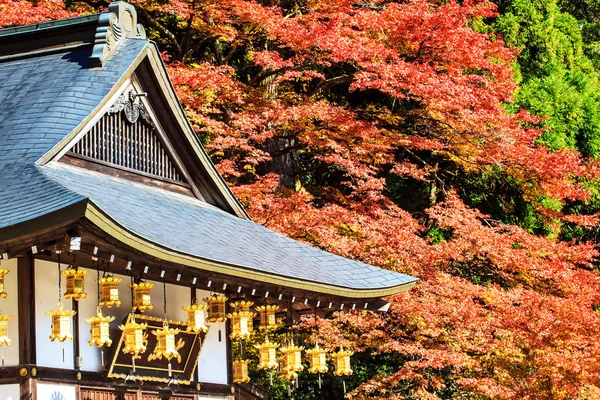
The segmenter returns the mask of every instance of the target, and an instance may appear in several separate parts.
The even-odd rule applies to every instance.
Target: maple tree
[[[572,214],[570,205],[587,201],[598,168],[579,153],[577,145],[544,147],[544,113],[525,100],[534,90],[516,85],[513,66],[518,54],[482,22],[497,20],[496,6],[484,1],[327,1],[173,0],[166,2],[135,0],[150,35],[164,49],[171,79],[192,123],[215,162],[257,223],[335,253],[421,278],[420,284],[408,293],[392,297],[390,311],[383,317],[358,312],[317,321],[322,340],[333,349],[341,343],[356,351],[356,376],[348,380],[349,398],[423,399],[454,398],[531,399],[600,397],[599,282],[596,245],[579,240],[562,241],[568,228],[594,226],[596,216]],[[29,18],[59,18],[70,12],[58,2],[49,7],[11,0],[11,7],[29,10]],[[324,398],[341,395],[339,381],[331,380],[327,389],[315,392],[313,378],[303,374],[301,382],[313,382],[293,392],[293,398]],[[2,26],[26,23],[17,13],[0,20]],[[297,330],[314,331],[315,320],[305,319]],[[532,107],[536,117],[520,106]]]

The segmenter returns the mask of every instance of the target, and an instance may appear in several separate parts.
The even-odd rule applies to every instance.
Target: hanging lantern
[[[213,295],[203,300],[208,304],[208,316],[207,320],[209,323],[224,322],[227,318],[225,314],[225,304],[228,299],[225,295]]]
[[[350,357],[354,353],[351,351],[345,351],[342,346],[339,352],[333,354],[333,359],[335,367],[334,374],[338,376],[348,375],[352,375],[353,372],[351,368],[350,361]]]
[[[308,370],[308,372],[313,373],[324,373],[328,372],[328,367],[326,361],[326,355],[328,351],[326,349],[320,348],[317,343],[315,348],[305,351],[310,358],[310,362],[311,366]]]
[[[236,360],[233,364],[233,379],[234,383],[247,383],[251,381],[248,375],[248,365],[251,360]]]
[[[252,312],[248,311],[237,311],[226,315],[231,320],[231,331],[230,338],[235,339],[249,339],[253,332],[253,318],[256,314]]]
[[[101,297],[99,303],[100,307],[105,307],[111,308],[114,304],[116,307],[120,307],[121,302],[119,298],[119,293],[118,286],[122,281],[122,279],[117,277],[111,276],[107,276],[99,279]]]
[[[157,344],[153,352],[153,354],[157,356],[159,360],[163,357],[170,361],[173,357],[180,358],[180,356],[176,348],[175,337],[180,331],[179,329],[170,329],[167,321],[165,320],[163,324],[163,329],[159,330],[151,331],[157,338]]]
[[[265,330],[274,329],[277,327],[276,316],[276,312],[281,308],[277,305],[263,305],[256,307],[260,317],[260,321],[259,330]]]
[[[4,345],[8,346],[12,343],[8,335],[8,323],[13,317],[9,315],[0,315],[0,346]]]
[[[255,302],[249,301],[241,300],[234,302],[230,303],[230,306],[237,312],[249,312],[251,307],[254,303]]]
[[[53,341],[57,338],[60,342],[64,342],[66,340],[72,341],[73,337],[71,331],[71,319],[76,313],[76,311],[72,311],[64,310],[62,302],[59,302],[56,311],[50,311],[46,312],[46,315],[50,316],[52,321],[51,323],[52,331],[50,336],[50,340]]]
[[[259,363],[257,366],[260,369],[272,370],[278,368],[278,363],[276,354],[276,350],[280,344],[271,342],[266,338],[265,342],[254,346],[258,349]]]
[[[101,347],[105,345],[110,348],[112,341],[109,336],[109,325],[115,318],[114,316],[110,316],[104,317],[102,314],[101,308],[97,306],[97,313],[95,317],[85,318],[86,321],[92,325],[90,330],[91,336],[91,340],[87,343],[91,346],[95,344],[97,347]]]
[[[198,305],[195,298],[193,304],[189,306],[183,306],[182,308],[188,315],[186,332],[200,333],[200,331],[205,332],[209,329],[205,324],[205,312],[209,307],[206,305]]]
[[[305,368],[302,364],[301,353],[304,347],[299,347],[292,344],[286,348],[282,348],[281,351],[283,355],[281,366],[282,371],[284,376],[288,379],[293,379],[297,375],[296,373],[301,371]]]
[[[84,277],[90,272],[87,270],[81,269],[78,267],[72,265],[64,270],[63,274],[66,278],[66,291],[64,297],[66,299],[72,298],[77,301],[81,298],[85,298],[88,296],[84,291]]]
[[[153,309],[153,305],[151,303],[150,290],[154,287],[155,283],[142,281],[143,282],[135,283],[129,286],[132,287],[134,294],[134,307],[142,313],[146,310],[150,311]]]
[[[125,343],[122,349],[123,353],[128,353],[137,356],[146,351],[147,343],[147,334],[143,331],[149,326],[143,322],[139,324],[135,322],[134,314],[131,314],[131,320],[124,325],[120,325],[119,328],[125,332]]]
[[[7,297],[7,293],[5,290],[5,275],[8,274],[9,270],[7,269],[0,269],[0,297],[5,298]]]

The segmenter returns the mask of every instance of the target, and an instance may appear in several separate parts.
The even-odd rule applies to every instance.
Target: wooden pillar
[[[36,343],[35,298],[35,259],[31,256],[27,256],[18,258],[18,297],[19,319],[19,364],[32,365],[36,364]]]

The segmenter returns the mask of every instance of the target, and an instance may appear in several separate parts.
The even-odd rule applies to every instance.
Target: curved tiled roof
[[[90,65],[91,45],[0,59],[0,232],[6,232],[18,225],[64,209],[77,203],[91,203],[126,231],[158,246],[192,257],[257,273],[356,290],[366,290],[407,287],[416,282],[415,278],[340,257],[285,237],[251,221],[234,216],[200,200],[172,192],[56,162],[40,165],[39,160],[52,151],[95,113],[117,83],[141,56],[150,42],[142,39],[126,39],[101,68]]]

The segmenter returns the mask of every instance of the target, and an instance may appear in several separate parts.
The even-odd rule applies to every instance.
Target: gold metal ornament
[[[350,358],[354,353],[351,351],[344,350],[342,346],[339,351],[333,354],[333,359],[335,367],[334,374],[338,376],[344,376],[344,375],[348,376],[353,374],[350,363]]]
[[[216,295],[216,294],[204,299],[208,306],[208,313],[207,322],[211,323],[222,322],[226,321],[225,304],[228,299],[225,295]]]
[[[103,317],[101,309],[99,305],[97,308],[97,313],[95,317],[85,318],[86,321],[92,325],[90,330],[91,336],[91,340],[87,343],[91,346],[96,345],[97,347],[101,347],[105,345],[110,348],[112,341],[109,336],[110,332],[110,323],[116,318],[113,316],[109,316]]]
[[[0,315],[0,346],[4,345],[9,346],[10,346],[11,342],[11,340],[8,335],[8,323],[13,317],[9,315]]]
[[[155,330],[151,332],[157,337],[157,343],[155,348],[153,352],[153,355],[160,359],[164,356],[168,361],[175,357],[179,359],[180,356],[177,350],[175,340],[175,336],[181,331],[178,329],[173,329],[169,328],[168,322],[165,320],[163,324],[163,330]]]
[[[234,383],[247,383],[251,381],[248,375],[248,365],[251,360],[245,360],[239,359],[233,362],[233,379]]]
[[[129,286],[133,289],[134,303],[134,309],[136,309],[143,313],[147,310],[150,311],[153,309],[153,305],[151,303],[150,291],[155,285],[154,283],[142,281],[143,282],[135,283]]]
[[[279,364],[277,358],[276,351],[280,344],[271,342],[266,338],[265,342],[254,346],[258,349],[259,363],[257,366],[259,369],[272,370],[277,368]]]
[[[123,353],[131,354],[137,357],[140,354],[145,352],[148,344],[147,338],[147,334],[144,332],[148,325],[144,323],[136,323],[133,313],[130,319],[125,325],[120,325],[119,328],[125,332],[125,343],[122,349]]]
[[[64,295],[64,299],[73,299],[77,301],[81,298],[85,299],[87,295],[84,290],[84,278],[89,272],[89,271],[75,266],[71,266],[62,271],[62,273],[66,278],[66,291]]]
[[[256,307],[256,310],[259,314],[260,318],[260,322],[259,329],[262,330],[268,330],[277,328],[276,313],[280,307],[277,305],[262,305]]]
[[[50,340],[53,341],[57,339],[61,342],[64,342],[66,340],[72,341],[73,337],[71,331],[71,319],[76,313],[76,311],[65,310],[62,302],[57,303],[57,311],[52,310],[45,313],[50,316],[51,320],[52,332],[50,336]]]
[[[5,298],[7,297],[7,293],[5,290],[5,275],[9,273],[9,270],[7,269],[0,269],[0,296],[1,298]]]
[[[186,331],[196,333],[202,332],[206,332],[208,328],[205,323],[206,319],[205,316],[205,312],[208,308],[208,305],[198,305],[194,298],[193,304],[188,306],[183,306],[182,309],[186,312],[188,316],[187,321],[187,326]]]
[[[282,375],[288,379],[292,379],[296,377],[298,372],[302,371],[305,368],[302,364],[301,354],[304,347],[299,347],[292,344],[285,348],[280,349],[283,354],[281,366]]]
[[[121,303],[119,296],[118,286],[122,281],[122,279],[117,277],[111,276],[106,276],[99,279],[100,291],[100,301],[99,303],[100,307],[105,307],[110,308],[114,305],[117,307],[119,307]]]
[[[227,314],[227,316],[231,322],[231,331],[230,338],[235,339],[249,339],[253,332],[253,319],[256,314],[250,311],[250,308],[254,303],[250,301],[239,301],[229,304],[234,308],[235,312]]]

